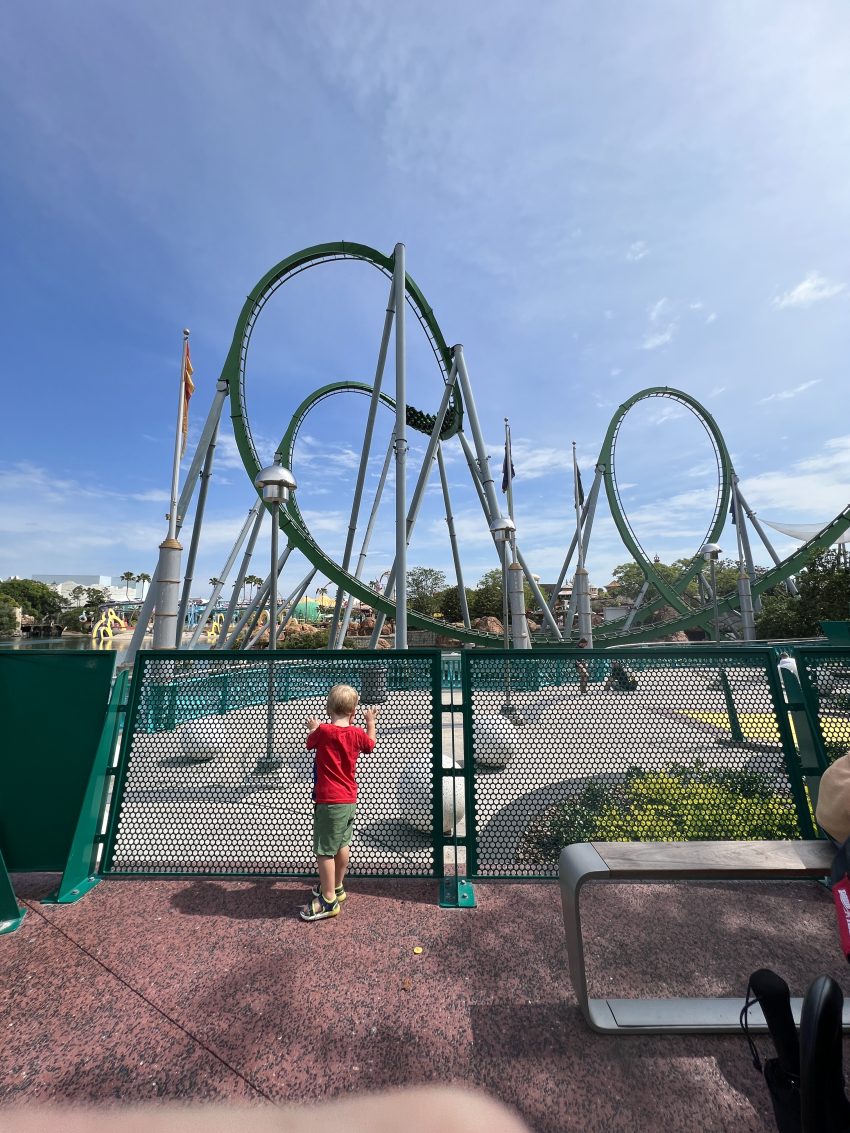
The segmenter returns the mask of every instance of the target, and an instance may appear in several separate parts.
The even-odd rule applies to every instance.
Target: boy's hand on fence
[[[364,709],[364,715],[367,725],[374,725],[377,719],[380,710],[376,707],[368,707]]]
[[[306,721],[306,725],[308,733],[314,731],[320,726],[320,722],[317,718],[313,717],[308,717]]]

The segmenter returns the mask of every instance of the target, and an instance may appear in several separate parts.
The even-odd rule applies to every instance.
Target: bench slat
[[[725,842],[703,841],[652,843],[594,842],[593,847],[610,871],[611,879],[619,878],[626,879],[635,875],[645,876],[648,880],[686,875],[690,878],[714,879],[732,876],[743,879],[766,878],[772,873],[794,876],[820,877],[828,874],[836,849],[827,841],[784,842],[764,840],[760,841],[731,841]]]

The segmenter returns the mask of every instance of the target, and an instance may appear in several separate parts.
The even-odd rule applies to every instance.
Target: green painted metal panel
[[[20,925],[25,914],[24,910],[19,907],[13,890],[2,854],[0,852],[0,935],[15,931]]]
[[[57,891],[42,901],[47,904],[64,904],[76,902],[99,881],[95,873],[98,838],[104,822],[111,780],[114,774],[113,761],[116,755],[116,745],[124,711],[127,692],[128,672],[120,672],[114,683],[107,713],[64,871]]]
[[[116,655],[112,652],[76,652],[62,653],[28,650],[0,652],[0,716],[4,738],[4,754],[0,770],[0,845],[9,871],[62,871],[65,866],[106,717]]]

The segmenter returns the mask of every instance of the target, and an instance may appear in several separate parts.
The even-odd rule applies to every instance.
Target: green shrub
[[[691,765],[675,764],[664,770],[631,769],[620,784],[607,787],[597,783],[587,783],[576,797],[548,808],[529,822],[517,852],[518,861],[552,866],[564,845],[584,841],[656,841],[790,839],[799,838],[799,822],[792,797],[774,792],[772,777],[750,770],[706,769],[700,760]]]

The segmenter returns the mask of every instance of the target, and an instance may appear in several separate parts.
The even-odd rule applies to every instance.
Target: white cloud
[[[662,297],[648,309],[650,327],[644,337],[642,344],[642,350],[652,350],[667,344],[672,340],[677,328],[677,319],[670,316],[671,305],[667,297]],[[667,324],[662,326],[662,319]]]
[[[785,400],[792,399],[808,389],[819,383],[821,379],[812,379],[795,387],[774,393],[759,400],[764,403],[776,400]]]
[[[798,307],[806,308],[816,303],[827,300],[836,296],[845,290],[845,285],[836,281],[831,281],[816,271],[811,271],[802,282],[783,294],[775,297],[772,301],[773,306],[779,309]]]
[[[674,336],[676,327],[676,323],[671,323],[663,330],[656,332],[651,332],[646,335],[642,343],[642,349],[647,350],[653,350],[670,342]]]
[[[850,500],[850,435],[826,439],[819,454],[793,462],[788,469],[769,471],[742,481],[742,490],[750,506],[756,509],[770,509],[777,520],[798,518],[810,522],[826,522],[845,508]]]
[[[637,262],[644,258],[648,253],[649,249],[644,241],[637,241],[632,243],[627,251],[626,256],[627,261],[632,262]]]

